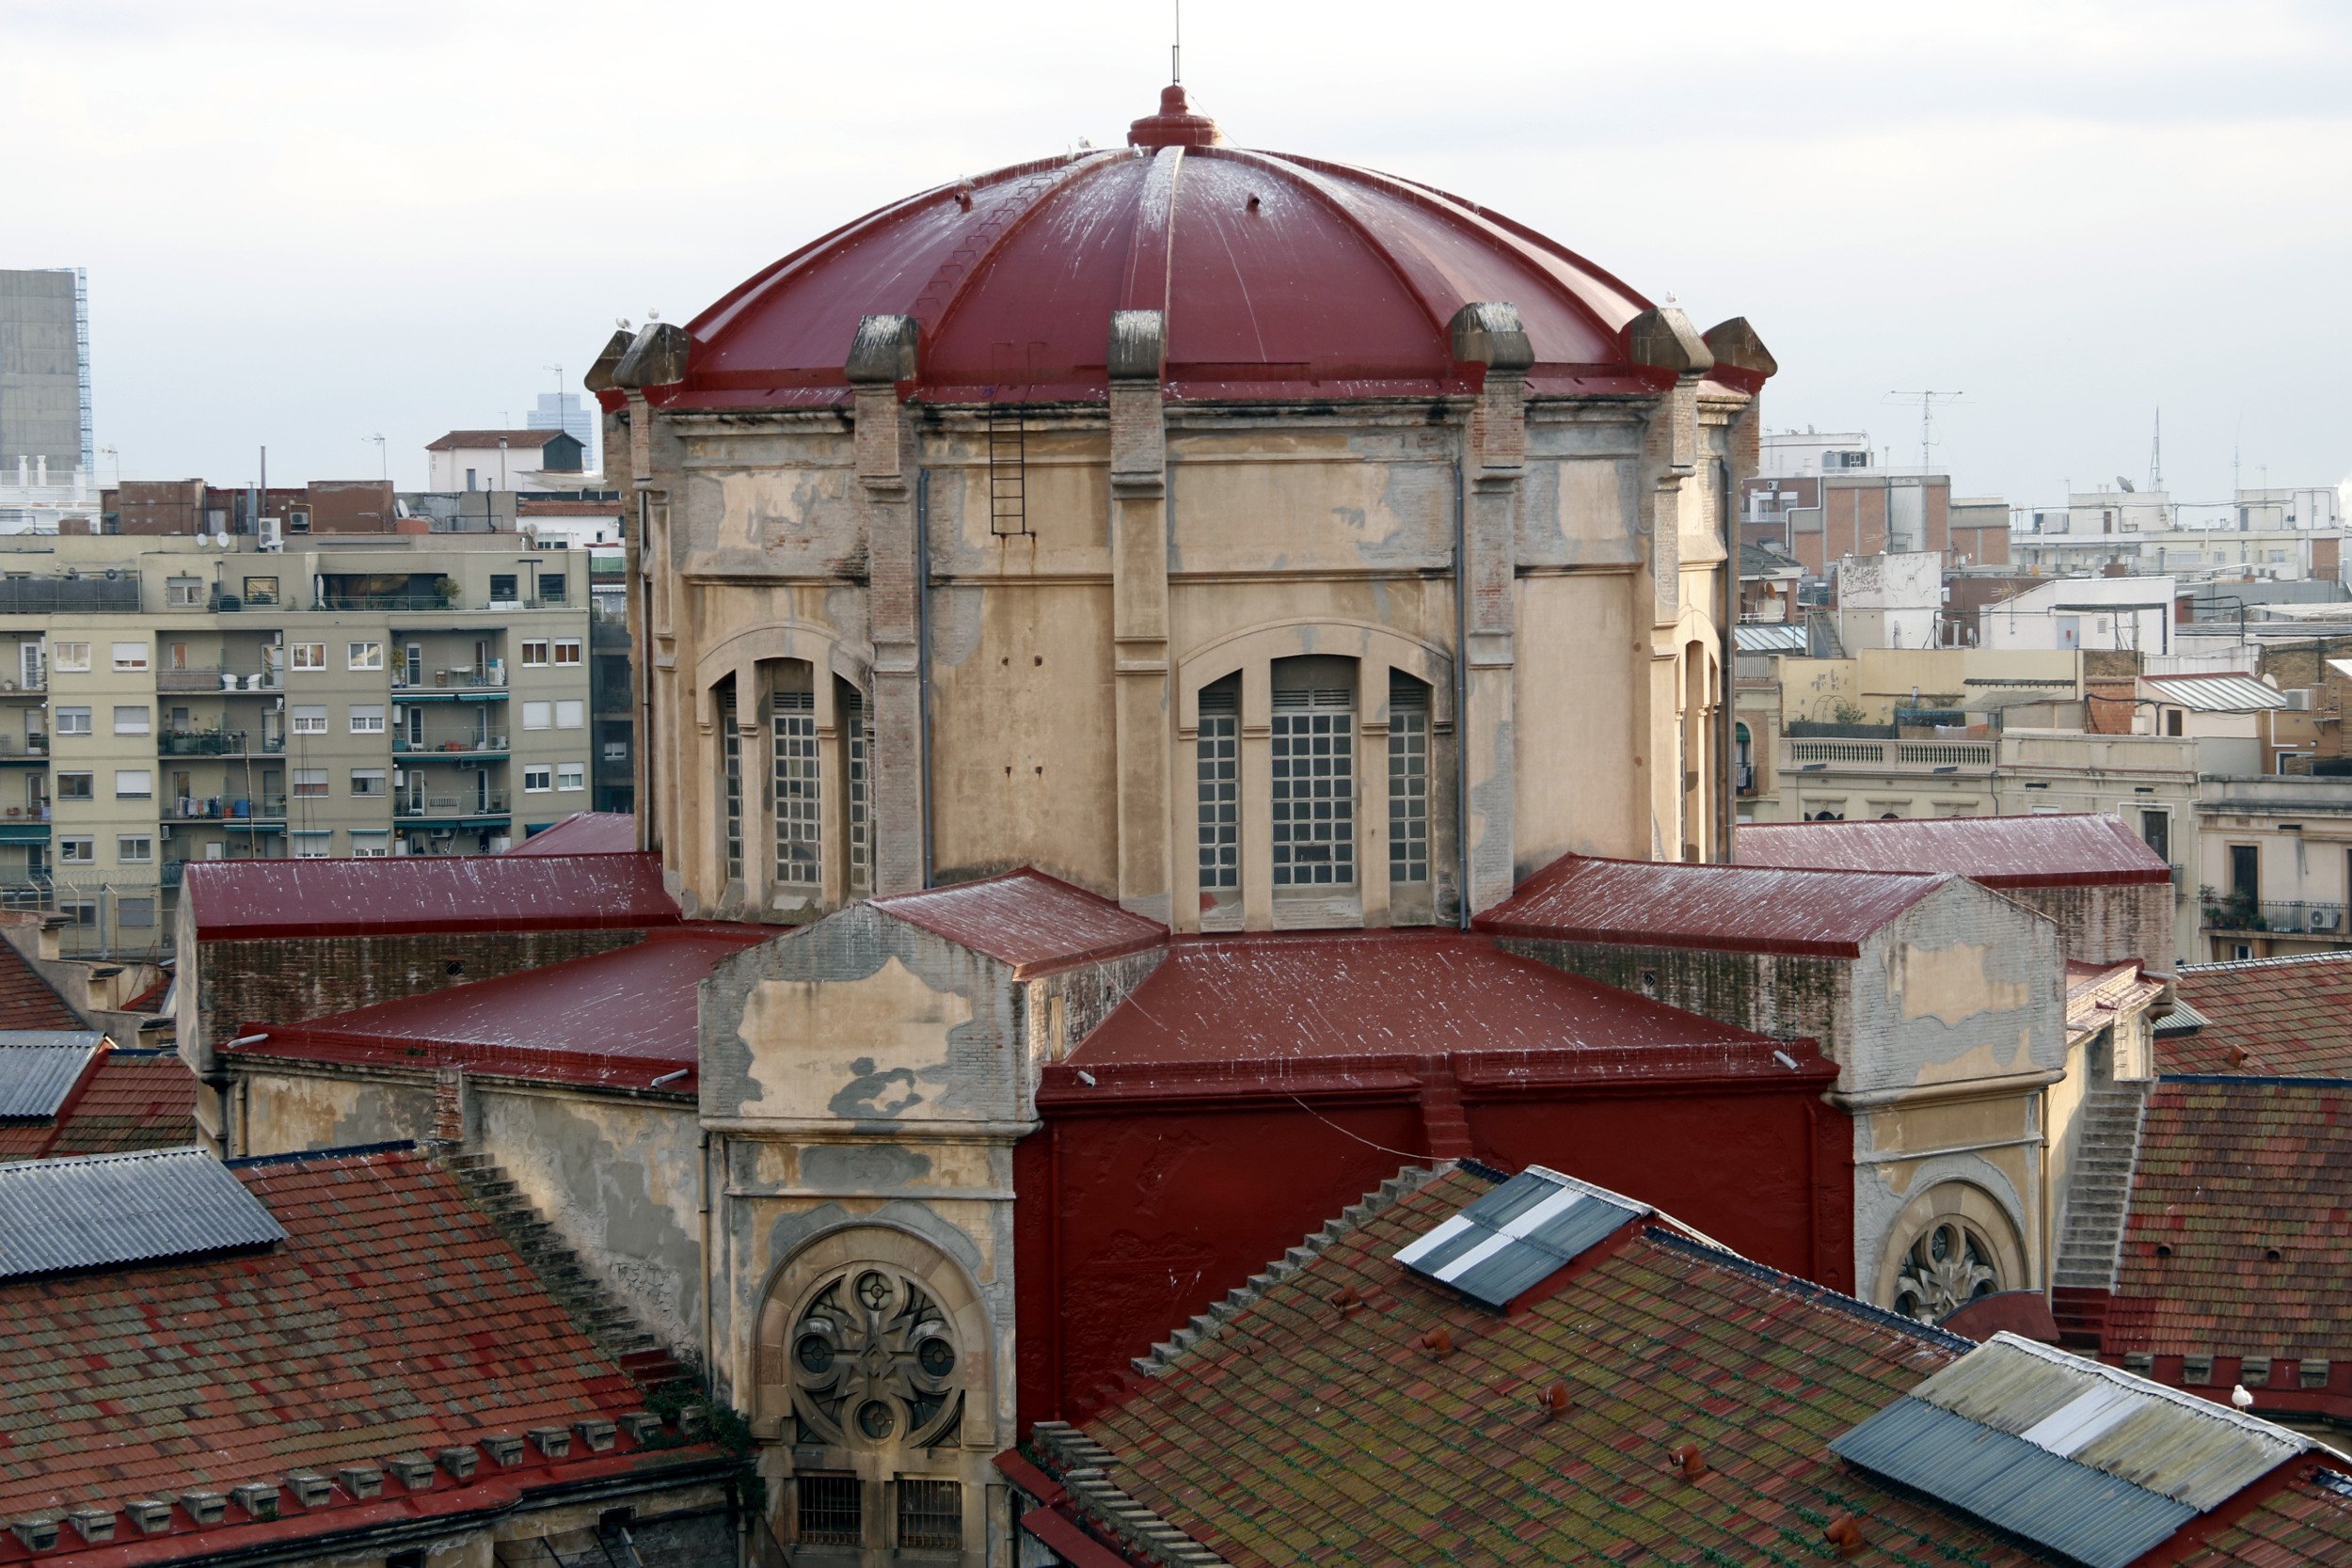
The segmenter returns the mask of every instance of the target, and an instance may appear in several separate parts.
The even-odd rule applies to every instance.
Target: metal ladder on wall
[[[997,388],[992,388],[988,412],[989,481],[992,533],[997,537],[1026,536],[1029,532],[1025,519],[1025,426],[1020,406],[997,401]]]

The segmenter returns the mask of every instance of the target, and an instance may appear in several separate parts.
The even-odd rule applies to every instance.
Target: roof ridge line
[[[1168,1568],[1222,1568],[1226,1560],[1107,1479],[1108,1469],[1119,1462],[1117,1455],[1065,1421],[1051,1420],[1033,1423],[1030,1441],[1060,1466],[1057,1479],[1073,1504],[1141,1555]]]
[[[1213,1337],[1236,1316],[1258,1301],[1264,1291],[1311,1263],[1333,1242],[1451,1169],[1467,1167],[1470,1162],[1446,1162],[1434,1165],[1407,1165],[1289,1250],[1279,1259],[1190,1321],[1146,1354],[1130,1361],[1136,1372],[1157,1379],[1200,1342]],[[1473,1173],[1487,1178],[1491,1169],[1479,1164]]]
[[[2239,972],[2325,963],[2352,961],[2352,954],[2342,951],[2327,951],[2308,954],[2284,955],[2255,958],[2213,961],[2200,964],[2184,964],[2176,967],[2176,974]]]
[[[353,1159],[385,1153],[414,1151],[420,1147],[415,1140],[389,1140],[373,1143],[238,1157],[221,1160],[221,1164],[230,1169],[262,1168],[326,1159]]]
[[[2352,1077],[2314,1075],[2201,1073],[2159,1073],[2153,1081],[2157,1084],[2212,1085],[2297,1087],[2334,1087],[2352,1088]]]
[[[1976,1348],[1977,1342],[1937,1325],[1926,1323],[1769,1265],[1654,1221],[1645,1229],[1644,1236],[1672,1249],[1691,1254],[1769,1284],[1776,1284],[1807,1303],[1909,1334],[1937,1347],[1963,1353]]]

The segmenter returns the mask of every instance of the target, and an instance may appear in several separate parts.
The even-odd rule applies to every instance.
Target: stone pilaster
[[[1461,631],[1457,654],[1464,666],[1465,705],[1457,724],[1467,789],[1468,883],[1462,894],[1474,912],[1507,899],[1515,881],[1516,737],[1514,731],[1517,514],[1525,460],[1524,373],[1534,357],[1514,306],[1474,302],[1461,308],[1451,324],[1454,357],[1460,364],[1481,366],[1485,376],[1465,427],[1461,460],[1462,486]]]
[[[1166,318],[1156,310],[1114,311],[1109,344],[1110,481],[1120,902],[1162,922],[1169,919],[1171,881],[1168,809],[1171,739],[1165,415],[1161,386]]]
[[[925,792],[920,642],[924,562],[919,553],[914,439],[911,422],[904,416],[898,386],[915,375],[917,323],[910,316],[868,316],[860,323],[846,369],[854,390],[854,444],[859,501],[868,546],[869,632],[873,648],[874,743],[870,760],[875,894],[919,890],[925,879],[923,839],[928,804]]]

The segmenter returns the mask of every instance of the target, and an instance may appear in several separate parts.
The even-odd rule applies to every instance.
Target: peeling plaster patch
[[[949,668],[961,668],[977,649],[982,632],[983,589],[961,584],[931,591],[931,649],[936,663]]]
[[[1999,1057],[1997,1042],[1988,1041],[1949,1059],[1923,1063],[1913,1082],[1923,1086],[2031,1072],[2037,1065],[2032,1058],[2030,1028],[2022,1026],[2017,1031],[2014,1053],[2005,1061]]]
[[[1962,943],[1932,950],[1907,942],[1899,946],[1889,987],[1905,1022],[1929,1016],[1954,1026],[1989,1012],[2010,1012],[2026,1007],[2031,1002],[2030,989],[2022,979],[1996,979],[1993,973],[1994,949],[1986,944]]]
[[[947,1074],[949,1034],[973,1022],[973,1001],[952,991],[935,990],[893,954],[876,973],[861,979],[761,980],[746,999],[739,1037],[751,1051],[750,1077],[759,1087],[761,1108],[772,1115],[874,1119],[903,1117],[928,1101],[935,1101]]]
[[[804,1186],[849,1192],[882,1192],[922,1184],[932,1173],[932,1161],[926,1155],[899,1145],[820,1145],[803,1148],[799,1154],[800,1178]]]

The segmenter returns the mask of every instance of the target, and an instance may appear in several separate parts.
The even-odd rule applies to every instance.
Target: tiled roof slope
[[[511,1465],[477,1445],[485,1438],[608,1419],[641,1407],[641,1389],[592,1343],[445,1170],[414,1150],[396,1148],[246,1161],[231,1168],[288,1231],[288,1240],[260,1253],[187,1263],[125,1267],[1,1286],[0,1520],[87,1508],[120,1510],[128,1500],[266,1484],[288,1516],[324,1529],[466,1507],[470,1494],[512,1495],[516,1479],[559,1480],[576,1466],[660,1465],[689,1449],[646,1456],[628,1436],[600,1456],[576,1439],[564,1463],[526,1443]],[[388,1478],[374,1504],[337,1487],[312,1509],[276,1497],[276,1486],[295,1469],[337,1479],[337,1467],[471,1448],[480,1462],[470,1483],[434,1467],[418,1492]],[[118,1541],[151,1559],[158,1543],[125,1525]],[[229,1545],[246,1516],[234,1506],[210,1541]],[[174,1507],[170,1528],[193,1534],[196,1523]]]
[[[1085,1431],[1115,1456],[1108,1481],[1231,1564],[1604,1561],[1738,1564],[1836,1560],[1823,1529],[1844,1513],[1865,1521],[1870,1562],[1925,1568],[2041,1561],[1968,1522],[1874,1484],[1829,1456],[1827,1443],[1953,1360],[1967,1344],[1639,1222],[1555,1292],[1505,1318],[1480,1309],[1394,1264],[1391,1255],[1490,1189],[1487,1178],[1461,1168],[1331,1231],[1311,1259],[1267,1283]],[[1706,1473],[1687,1480],[1667,1453],[1695,1444]],[[1534,1401],[1556,1382],[1565,1386],[1565,1411],[1548,1420]],[[1454,1348],[1433,1355],[1422,1337],[1441,1329]]]
[[[1820,823],[1741,824],[1736,833],[1734,857],[1741,865],[1827,868],[1888,872],[1940,872],[1963,875],[1990,887],[2017,887],[2149,883],[2170,880],[2170,866],[2116,817],[2095,813],[1938,819],[1881,819]]]
[[[2194,1549],[2174,1560],[2173,1568],[2301,1568],[2301,1564],[2329,1568],[2352,1568],[2352,1480],[2322,1468],[2297,1477],[2288,1485],[2268,1495],[2253,1509],[2210,1534]]]
[[[1857,957],[1863,942],[1938,887],[1939,879],[1923,876],[1607,860],[1568,855],[1527,878],[1509,899],[1477,918],[1475,927],[1500,935],[1574,942],[1797,955]]]
[[[1021,975],[1145,951],[1168,940],[1167,927],[1103,897],[1025,866],[1007,874],[970,882],[874,899],[874,906],[892,916],[1014,967]]]
[[[77,1030],[87,1026],[12,945],[0,941],[0,1030]]]
[[[2157,1083],[2147,1102],[2116,1291],[2106,1319],[2104,1352],[2352,1359],[2352,1271],[2345,1268],[2346,1236],[2352,1229],[2352,1082],[2166,1082]]]
[[[2352,1076],[2352,952],[2185,966],[2176,973],[2177,994],[2207,1021],[2194,1033],[2160,1037],[2155,1046],[2159,1070],[2168,1073],[2243,1073],[2266,1076]],[[2229,1060],[2233,1047],[2243,1053],[2238,1064]]]
[[[116,1049],[100,1053],[54,1118],[0,1126],[0,1160],[64,1157],[186,1146],[198,1141],[194,1111],[196,1079],[173,1052]]]

